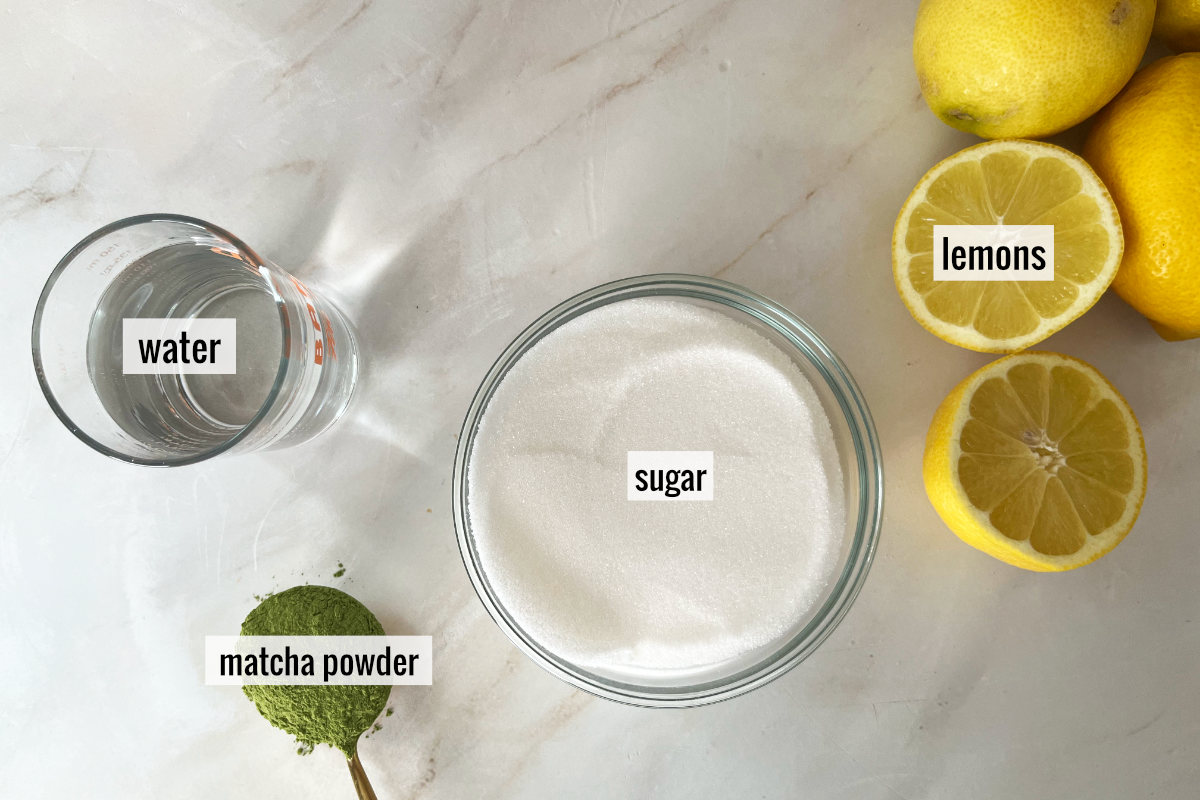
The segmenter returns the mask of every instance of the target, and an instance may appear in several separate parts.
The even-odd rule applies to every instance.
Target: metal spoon
[[[366,775],[361,762],[358,758],[356,748],[354,754],[347,756],[347,763],[359,800],[377,800],[377,797]]]

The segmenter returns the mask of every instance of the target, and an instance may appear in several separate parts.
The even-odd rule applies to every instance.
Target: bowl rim
[[[749,692],[783,675],[810,655],[840,623],[860,591],[873,560],[881,528],[883,497],[883,463],[877,433],[864,397],[845,366],[812,328],[778,303],[736,284],[704,276],[657,272],[608,282],[574,295],[541,315],[512,340],[490,367],[471,401],[457,442],[452,481],[454,525],[460,553],[473,588],[491,618],[514,644],[546,671],[587,692],[614,701],[642,707],[687,707],[711,704]],[[835,398],[849,429],[858,471],[858,514],[851,546],[832,591],[805,627],[769,656],[739,672],[715,681],[681,687],[667,687],[625,684],[599,677],[556,656],[527,635],[492,593],[470,535],[467,477],[475,436],[487,404],[512,366],[546,335],[572,319],[606,304],[649,296],[710,301],[744,313],[779,334],[818,372]]]

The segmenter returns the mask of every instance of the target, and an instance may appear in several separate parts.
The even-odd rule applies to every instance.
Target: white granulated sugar
[[[828,418],[807,378],[774,343],[723,313],[677,300],[641,298],[612,303],[565,323],[525,354],[500,383],[479,424],[468,475],[470,524],[481,563],[499,601],[530,636],[558,656],[588,669],[683,670],[719,664],[781,639],[813,610],[836,571],[844,525],[843,480]],[[706,502],[634,502],[625,498],[628,450],[714,451],[714,500]]]

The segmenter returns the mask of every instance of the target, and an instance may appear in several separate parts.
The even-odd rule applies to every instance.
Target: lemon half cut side
[[[1125,399],[1096,369],[1079,360],[1050,352],[1030,352],[1004,357],[975,372],[956,387],[938,408],[926,438],[923,469],[926,492],[941,518],[961,540],[1009,564],[1037,571],[1062,571],[1082,566],[1108,553],[1128,534],[1138,515],[1146,490],[1147,462],[1141,429]]]
[[[940,162],[921,179],[901,209],[893,234],[893,274],[900,296],[917,322],[947,342],[981,352],[1016,352],[1036,344],[1073,321],[1094,305],[1115,277],[1123,251],[1123,236],[1116,207],[1103,184],[1083,158],[1055,145],[1022,140],[997,140],[967,148]],[[933,275],[934,225],[1001,225],[1054,225],[1054,280],[935,281]]]

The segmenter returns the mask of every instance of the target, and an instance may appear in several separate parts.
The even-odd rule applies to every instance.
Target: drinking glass
[[[357,348],[352,328],[336,306],[223,229],[195,218],[170,214],[150,214],[116,221],[88,235],[57,264],[41,293],[33,321],[32,348],[37,378],[52,409],[72,433],[99,452],[130,463],[155,466],[185,466],[220,454],[283,447],[306,441],[329,427],[347,409],[358,374]],[[137,339],[137,347],[125,340],[132,330],[160,332],[163,338]],[[221,324],[231,335],[208,340],[194,332],[209,330]],[[131,365],[131,351],[154,364]],[[214,355],[218,353],[226,364],[218,372]]]

